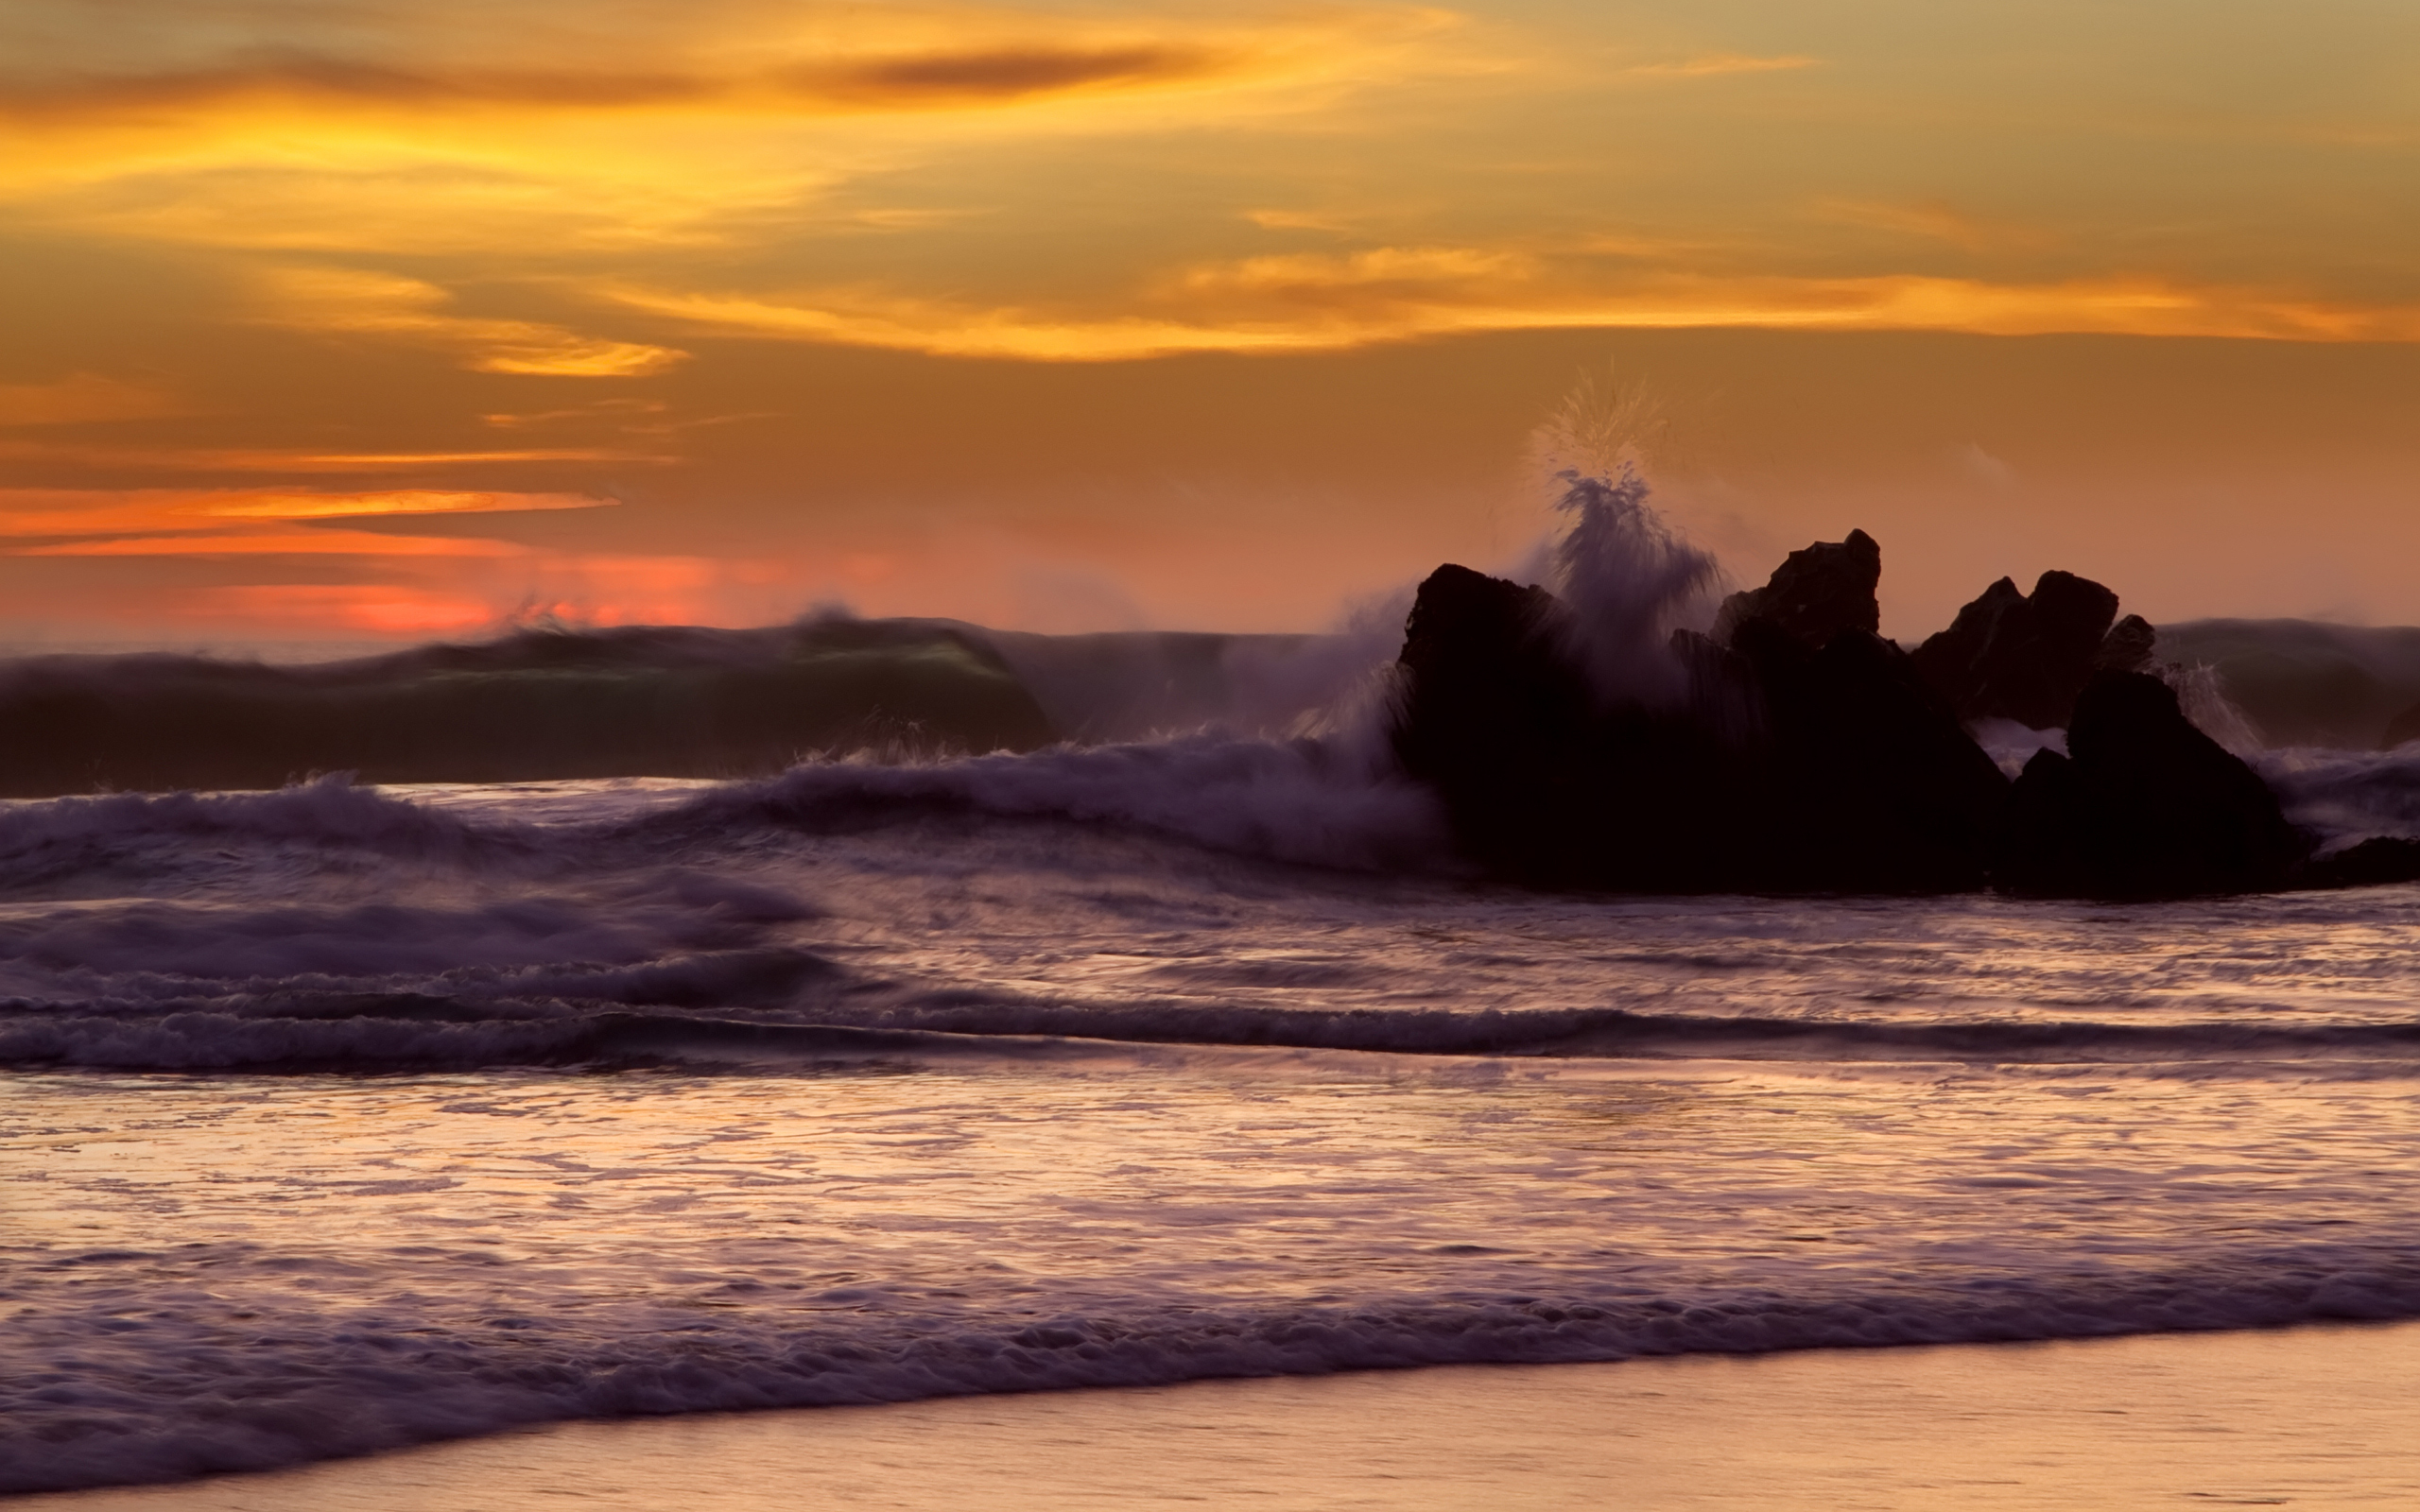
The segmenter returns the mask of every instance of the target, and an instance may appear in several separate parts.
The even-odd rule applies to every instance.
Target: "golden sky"
[[[1938,0],[940,6],[706,0],[10,0],[0,18],[0,621],[10,642],[330,640],[476,634],[514,615],[757,624],[827,602],[1055,629],[1141,626],[1311,627],[1448,558],[1508,564],[1540,525],[1525,438],[1583,372],[1651,388],[1672,421],[1652,462],[1673,515],[1751,579],[1790,547],[1861,524],[1885,544],[1886,629],[1921,635],[1995,576],[2065,566],[2101,576],[2155,619],[2226,612],[2420,619],[2420,10],[2397,0],[1943,6]]]

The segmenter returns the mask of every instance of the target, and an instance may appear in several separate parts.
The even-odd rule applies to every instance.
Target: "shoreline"
[[[2420,1436],[2411,1433],[2411,1403],[2420,1393],[2420,1321],[2026,1343],[1683,1356],[1588,1365],[1471,1366],[929,1400],[900,1404],[557,1423],[356,1459],[177,1484],[41,1494],[10,1502],[26,1512],[472,1512],[577,1500],[592,1509],[771,1512],[800,1505],[878,1508],[984,1507],[1017,1512],[1067,1507],[1494,1508],[2020,1509],[2272,1505],[2383,1508],[2420,1504]]]

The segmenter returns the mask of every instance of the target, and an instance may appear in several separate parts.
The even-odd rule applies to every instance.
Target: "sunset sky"
[[[2402,0],[1943,6],[1938,0],[941,6],[667,0],[12,0],[0,13],[0,631],[9,644],[288,643],[475,635],[520,617],[765,624],[828,603],[1033,628],[1317,628],[1447,558],[1508,566],[1544,524],[1530,434],[1582,377],[1656,398],[1649,461],[1670,515],[1748,580],[1805,541],[1863,526],[1885,547],[1885,630],[1923,635],[1993,577],[2062,566],[2100,577],[2154,620],[2238,612],[2420,623],[2420,9]]]

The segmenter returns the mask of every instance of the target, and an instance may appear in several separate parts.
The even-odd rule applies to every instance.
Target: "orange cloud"
[[[668,348],[589,337],[537,322],[458,316],[443,312],[451,298],[443,289],[418,280],[353,268],[286,267],[266,274],[262,319],[307,331],[383,335],[462,352],[468,368],[488,372],[589,377],[631,377],[658,371],[685,359],[688,353]]]
[[[1015,102],[1041,95],[1114,88],[1135,88],[1189,82],[1249,70],[1257,60],[1247,51],[1187,43],[1147,42],[1090,46],[1042,42],[859,60],[834,67],[793,70],[782,80],[803,98],[863,109],[932,109]]]
[[[514,558],[527,555],[521,546],[494,540],[312,527],[311,523],[372,518],[595,508],[611,503],[582,495],[434,490],[326,493],[285,490],[0,490],[0,554],[29,558],[204,558],[325,556],[366,558]]]
[[[9,554],[32,558],[277,556],[518,557],[526,554],[519,546],[491,540],[387,535],[361,531],[288,531],[113,538],[19,547]]]
[[[942,301],[846,290],[814,304],[620,287],[612,296],[633,307],[740,335],[910,351],[938,355],[1076,361],[1124,360],[1185,352],[1299,350],[1320,344],[1292,330],[1218,328],[1177,320],[1138,318],[1056,318],[1018,308],[981,309]]]
[[[581,462],[630,464],[671,464],[681,459],[671,455],[596,448],[333,453],[298,449],[217,449],[147,454],[149,459],[197,472],[312,473],[390,472],[450,467]],[[139,460],[120,455],[112,460]]]
[[[407,490],[363,493],[308,493],[263,490],[224,492],[195,503],[195,512],[217,519],[309,520],[377,516],[546,511],[607,507],[614,501],[581,494]]]
[[[0,439],[0,458],[120,469],[167,470],[188,473],[266,473],[286,475],[414,473],[437,470],[571,463],[603,463],[618,465],[670,465],[683,459],[673,455],[592,447],[487,450],[335,453],[301,448],[181,448],[135,442],[98,444]]]
[[[1244,219],[1266,230],[1305,230],[1330,232],[1341,232],[1349,228],[1345,217],[1326,215],[1314,213],[1270,209],[1243,211]]]
[[[48,82],[0,81],[0,116],[28,125],[126,121],[283,106],[317,112],[348,109],[373,113],[503,108],[582,112],[657,108],[809,113],[960,109],[1020,103],[1036,97],[1157,87],[1251,73],[1267,61],[1247,43],[1219,46],[1201,41],[1091,42],[1046,38],[893,49],[853,58],[728,74],[659,70],[411,67],[330,56],[295,57],[201,69]]]
[[[1898,275],[1855,278],[1690,275],[1565,266],[1522,250],[1403,247],[1350,254],[1266,257],[1196,267],[1132,300],[1126,309],[1098,312],[971,306],[852,287],[799,301],[610,286],[602,295],[664,317],[753,336],[891,348],[941,355],[1104,362],[1202,352],[1240,352],[1334,350],[1464,332],[1564,328],[1788,327],[1839,330],[1931,330],[2004,335],[2075,333],[2336,341],[2420,341],[2420,307],[2328,302],[2284,291],[2118,276],[2032,284]]]
[[[616,14],[611,26],[494,26],[478,14],[412,32],[365,25],[354,38],[311,37],[300,17],[276,52],[241,43],[257,21],[230,22],[229,43],[169,45],[133,35],[56,66],[0,66],[0,125],[35,149],[0,154],[0,198],[53,223],[141,239],[292,252],[464,250],[507,257],[745,240],[849,181],[929,159],[940,141],[968,134],[991,147],[1012,129],[1055,135],[1167,125],[1177,112],[1228,129],[1424,69],[1468,66],[1428,45],[1457,19],[1434,8],[1285,0],[1257,14],[1128,11],[1115,16],[988,7],[703,6]],[[640,355],[593,348],[575,356],[564,335],[455,326],[450,337],[502,371],[626,372]],[[392,289],[372,313],[388,330],[436,335],[427,297]],[[958,207],[897,206],[843,213],[858,228],[931,224]]]
[[[428,467],[492,467],[509,462],[678,462],[678,458],[653,453],[625,453],[598,448],[528,448],[502,453],[314,453],[310,450],[239,450],[230,449],[174,454],[174,463],[199,472],[404,472]]]
[[[614,502],[579,494],[417,490],[335,493],[275,490],[196,490],[182,489],[115,490],[0,489],[0,537],[82,535],[220,527],[222,522],[300,521],[405,515],[458,514],[597,508]]]
[[[1262,256],[1190,268],[1173,280],[1172,295],[1178,299],[1214,299],[1243,296],[1318,301],[1345,292],[1374,299],[1430,298],[1475,285],[1511,283],[1536,277],[1537,261],[1527,253],[1505,249],[1427,246],[1376,249],[1346,254],[1306,254]]]
[[[1821,59],[1797,55],[1760,57],[1726,53],[1706,55],[1684,60],[1634,65],[1624,71],[1634,76],[1678,77],[1700,77],[1798,70],[1821,65]]]

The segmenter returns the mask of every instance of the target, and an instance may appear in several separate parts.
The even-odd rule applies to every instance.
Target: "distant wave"
[[[770,775],[812,755],[866,751],[910,758],[1147,739],[1215,727],[1238,734],[1296,734],[1350,696],[1392,651],[1400,625],[1349,634],[1291,636],[1156,632],[1059,636],[1001,632],[947,620],[832,618],[750,631],[675,627],[526,631],[480,644],[435,644],[378,657],[300,666],[169,654],[53,656],[0,662],[0,797],[42,797],[108,790],[262,789],[333,771],[377,782],[491,782],[635,776],[729,778]]]
[[[910,752],[1039,748],[1059,737],[1039,705],[980,633],[944,623],[830,621],[772,631],[652,627],[579,632],[527,632],[484,645],[435,645],[385,657],[320,665],[278,666],[182,656],[48,657],[0,664],[0,796],[37,797],[115,788],[147,790],[271,788],[314,773],[348,771],[379,782],[492,782],[648,775],[725,777],[775,772],[814,752],[868,748]]]
[[[2227,699],[2249,719],[2261,742],[2273,747],[2313,747],[2374,751],[2396,736],[2404,715],[2420,715],[2420,627],[2374,627],[2299,620],[2209,619],[2158,627],[2158,654],[2164,661],[2211,668]]]

